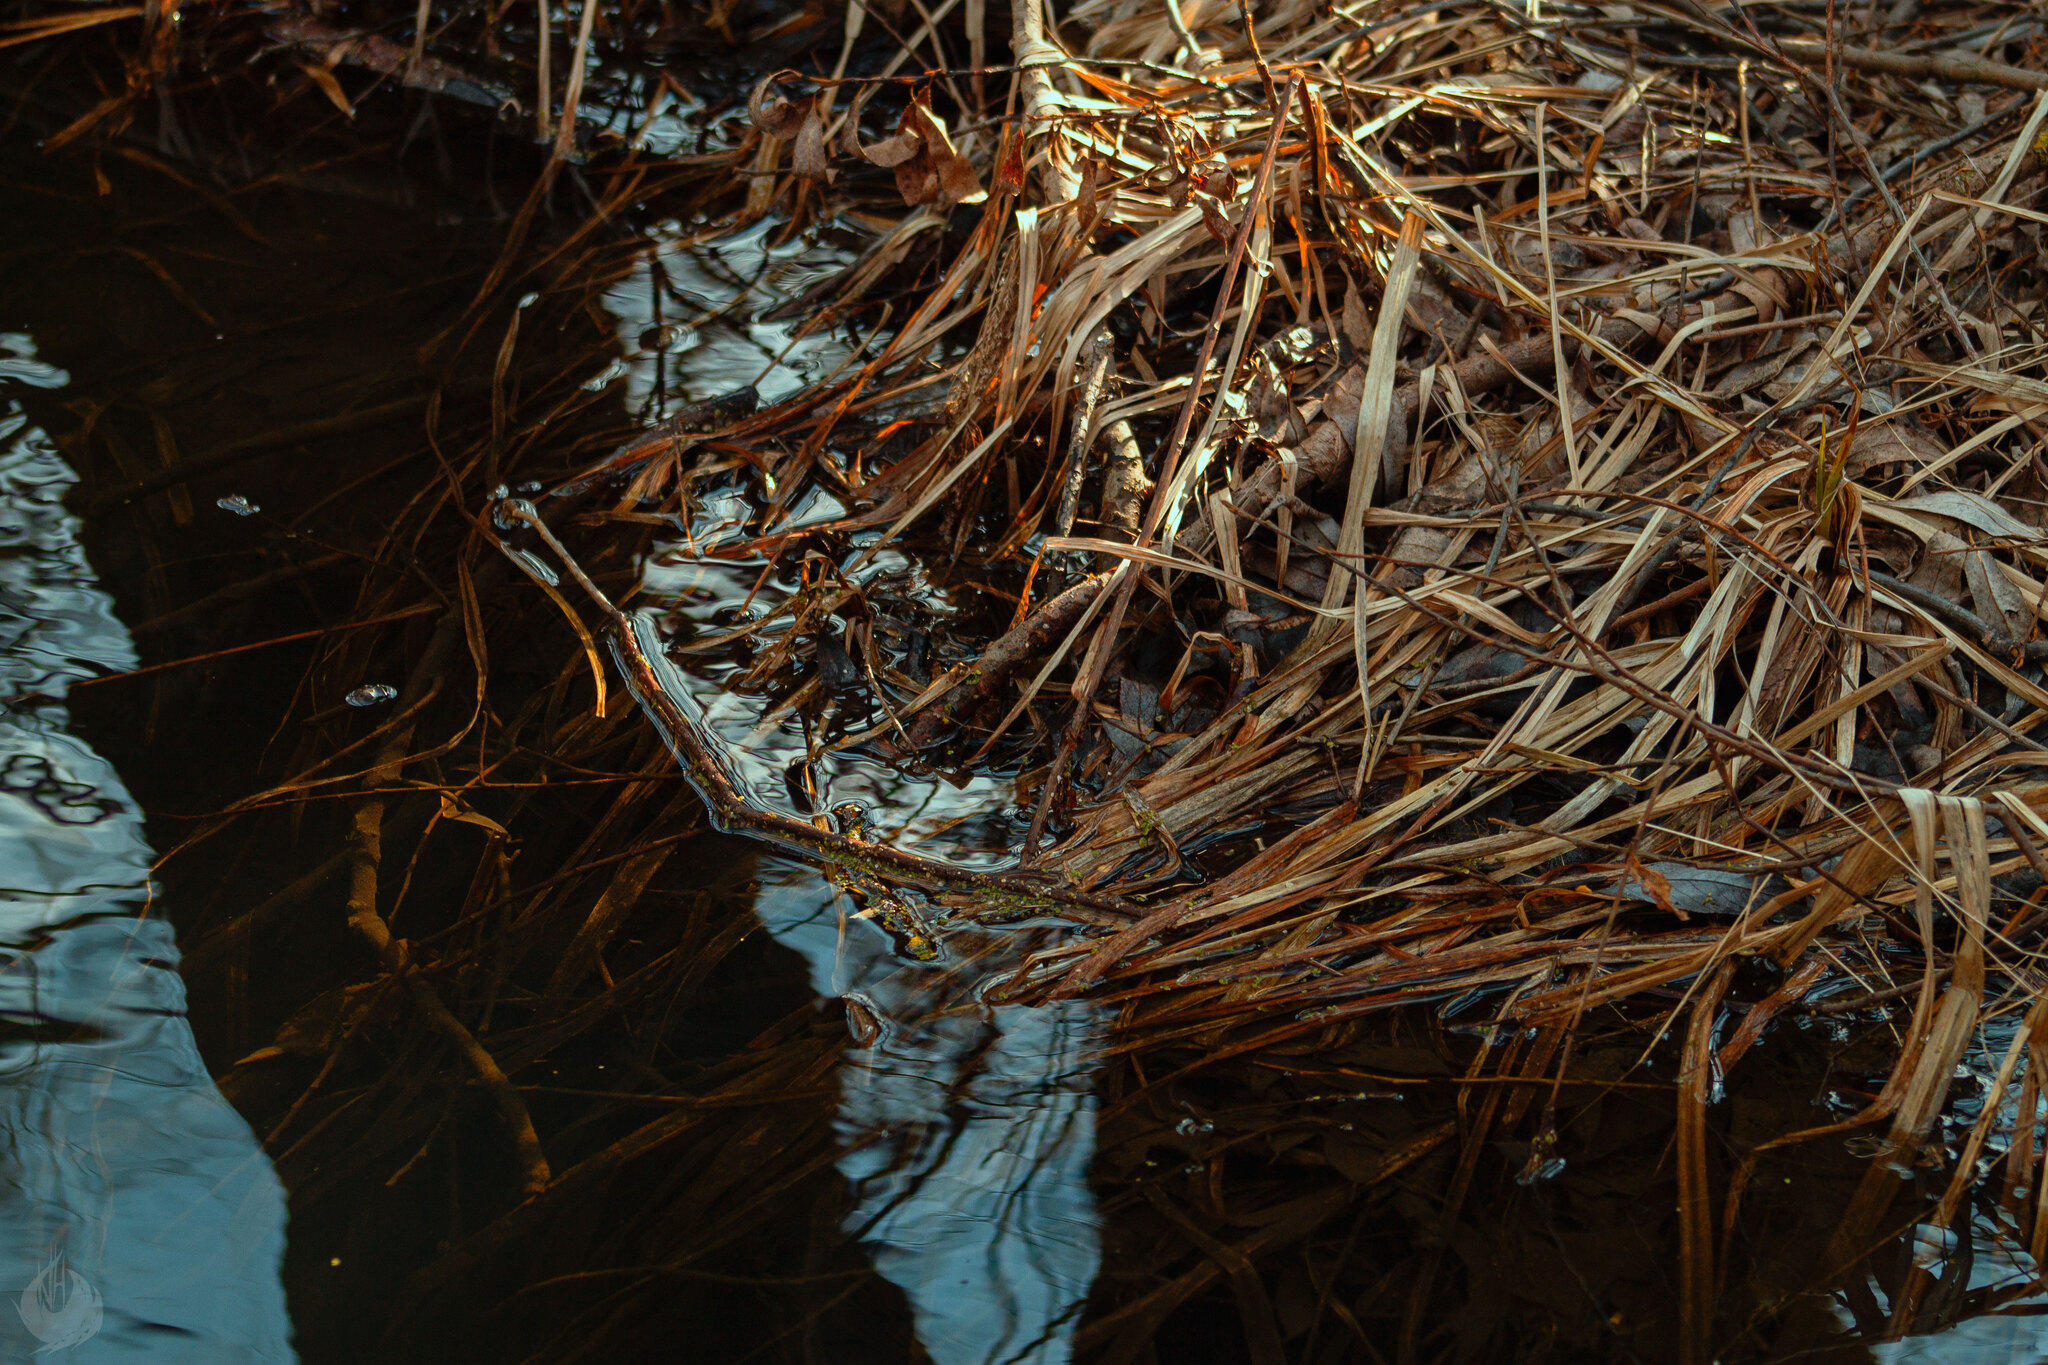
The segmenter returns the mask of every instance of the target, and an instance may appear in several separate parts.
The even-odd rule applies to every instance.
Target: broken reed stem
[[[574,149],[575,122],[585,82],[593,24],[599,5],[599,0],[581,0],[581,11],[569,78],[551,154],[555,160],[566,159]]]
[[[410,70],[416,72],[424,56],[431,14],[432,0],[418,0],[415,18],[415,34],[408,65]]]
[[[983,913],[1051,912],[1096,925],[1122,925],[1135,917],[1130,907],[1116,898],[1061,887],[1035,875],[977,871],[846,834],[764,808],[748,796],[723,755],[721,741],[689,714],[653,663],[650,648],[658,649],[658,641],[641,638],[649,624],[622,612],[584,572],[534,508],[519,498],[495,503],[492,514],[530,527],[612,624],[615,658],[621,663],[630,690],[661,729],[721,832],[747,834],[809,858],[939,893],[979,896]]]
[[[1104,428],[1104,443],[1107,448],[1104,471],[1103,520],[1106,532],[1120,533],[1123,540],[1135,542],[1140,528],[1144,501],[1151,493],[1154,485],[1146,471],[1143,452],[1128,421],[1120,419]]]
[[[1011,0],[1013,52],[1021,72],[1028,135],[1035,130],[1047,138],[1046,156],[1042,166],[1043,191],[1049,203],[1073,200],[1079,193],[1080,177],[1056,155],[1056,125],[1062,111],[1062,102],[1051,81],[1050,71],[1066,60],[1065,54],[1046,40],[1042,0]]]
[[[1082,356],[1087,367],[1079,399],[1074,411],[1073,424],[1056,523],[1059,536],[1070,535],[1075,520],[1087,467],[1087,457],[1096,411],[1103,396],[1114,354],[1114,338],[1105,328],[1093,335]]]
[[[1994,85],[2014,89],[2034,91],[2048,90],[2048,73],[2032,71],[1962,52],[1921,55],[1836,45],[1832,55],[1842,64],[1861,71],[1895,75],[1916,81],[1932,78]],[[1779,39],[1778,44],[1789,53],[1823,56],[1830,50],[1826,39],[1792,37]]]
[[[970,685],[924,708],[913,721],[906,737],[906,748],[913,753],[934,742],[948,723],[969,721],[981,707],[992,702],[1018,672],[1060,636],[1069,630],[1101,593],[1109,575],[1095,575],[1083,579],[1033,609],[1026,619],[992,643],[966,673]]]
[[[536,107],[536,136],[544,141],[551,135],[551,29],[549,0],[536,0],[537,18]]]
[[[1715,1269],[1713,1249],[1711,1192],[1708,1184],[1706,1114],[1719,1083],[1712,1048],[1716,1016],[1732,976],[1732,963],[1723,963],[1692,1006],[1676,1099],[1678,1108],[1674,1157],[1678,1180],[1680,1307],[1679,1359],[1682,1365],[1709,1365],[1715,1358],[1712,1345]]]
[[[1190,29],[1180,8],[1179,0],[1162,0],[1163,11],[1179,43],[1175,56],[1176,61],[1184,65],[1191,71],[1199,71],[1204,65],[1201,59],[1202,51],[1195,35]]]

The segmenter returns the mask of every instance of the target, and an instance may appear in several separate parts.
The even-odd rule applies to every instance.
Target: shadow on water
[[[451,452],[479,444],[509,480],[552,478],[683,405],[750,382],[774,396],[842,363],[859,337],[799,334],[757,306],[799,294],[846,260],[855,227],[789,237],[771,223],[723,241],[659,218],[586,243],[567,208],[542,228],[550,264],[527,303],[468,318],[523,172],[438,126],[395,166],[377,151],[427,115],[397,95],[365,103],[349,131],[292,129],[302,153],[214,177],[233,194],[192,194],[159,149],[5,160],[13,248],[0,268],[6,413],[0,487],[5,851],[0,1292],[61,1279],[67,1295],[0,1307],[0,1354],[104,1312],[73,1358],[556,1361],[1019,1362],[1677,1360],[1676,1048],[1610,1013],[1565,1036],[1493,1028],[1490,1002],[1443,1002],[1233,1055],[1239,1034],[1206,1019],[1145,1039],[1118,1032],[1117,1001],[1001,1004],[990,989],[1069,941],[1054,923],[991,924],[716,833],[655,734],[617,697],[600,713],[580,641],[528,583],[459,551],[473,505],[429,519]],[[804,641],[815,688],[776,694],[718,632],[794,601],[814,583],[800,554],[777,561],[719,528],[757,495],[741,470],[694,491],[690,527],[615,520],[587,565],[625,587],[758,801],[985,866],[1009,856],[1025,820],[1011,776],[909,778],[844,741],[877,724],[821,639]],[[1870,1155],[1834,1138],[1765,1154],[1716,1242],[1721,1359],[2005,1362],[2043,1355],[2009,1209],[1986,1192],[1944,1237],[1922,1223],[1943,1174],[1909,1171],[1867,1274],[1820,1294],[1820,1258]],[[1790,1020],[1768,1034],[1711,1108],[1708,1165],[1717,1197],[1763,1142],[1852,1113],[1884,1071],[1899,1019],[1879,1008]],[[367,863],[377,908],[414,954],[401,981],[349,927],[364,789],[353,774],[440,628],[475,611],[488,658],[450,647],[420,706],[440,747],[382,782],[382,863]],[[867,606],[902,627],[886,646],[912,673],[945,666],[946,622],[989,607],[990,586],[892,551],[859,568]],[[502,1094],[431,1021],[435,1000],[493,1057],[550,1163],[545,1192],[526,1198]],[[1936,1274],[1915,1337],[1870,1349],[1914,1266]],[[421,374],[422,347],[459,321],[483,336],[448,373]],[[2009,1038],[1985,1038],[1969,1068],[1995,1072]],[[497,164],[503,185],[420,170]],[[828,494],[809,493],[798,526],[837,514]],[[1965,1094],[1948,1117],[1952,1148],[1974,1119]],[[1732,1009],[1770,993],[1738,982]]]

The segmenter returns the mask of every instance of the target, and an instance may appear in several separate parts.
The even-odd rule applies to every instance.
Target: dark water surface
[[[69,376],[40,358],[32,335],[0,331],[0,634],[0,686],[11,700],[0,726],[0,1114],[6,1180],[0,1187],[0,1283],[17,1302],[0,1315],[0,1350],[9,1359],[60,1349],[77,1358],[255,1362],[288,1358],[290,1332],[279,1274],[284,1245],[284,1193],[248,1126],[217,1092],[191,1035],[171,923],[151,909],[151,851],[143,822],[116,769],[73,731],[63,698],[68,685],[102,672],[133,668],[136,648],[78,542],[78,523],[62,506],[76,476],[19,400],[24,391],[62,392]]]
[[[653,1360],[859,1362],[1675,1360],[1677,1268],[1671,1050],[1611,1019],[1588,1023],[1562,1087],[1517,1086],[1491,1139],[1460,1145],[1487,1093],[1457,1086],[1482,1042],[1537,1077],[1556,1061],[1539,1040],[1489,1034],[1486,1009],[1405,1016],[1225,1066],[1201,1067],[1207,1033],[1123,1050],[1109,1006],[992,1004],[986,989],[1066,938],[1059,925],[952,925],[713,831],[629,706],[599,722],[623,775],[559,768],[545,788],[394,803],[383,897],[399,931],[474,966],[436,978],[512,1070],[563,1188],[524,1206],[493,1110],[415,1015],[372,1012],[383,987],[330,872],[347,843],[333,803],[311,798],[244,833],[218,815],[378,723],[349,693],[404,683],[402,658],[371,654],[351,676],[315,667],[311,638],[351,613],[366,569],[433,576],[381,533],[434,475],[421,347],[457,319],[495,257],[519,185],[463,178],[436,130],[397,164],[334,133],[299,157],[234,169],[139,139],[42,158],[26,116],[0,154],[0,1082],[0,1362],[48,1348],[61,1360]],[[1965,1235],[1915,1236],[1912,1211],[1942,1190],[1941,1172],[1907,1175],[1894,1239],[1850,1292],[1811,1295],[1819,1255],[1868,1155],[1827,1141],[1761,1163],[1717,1268],[1724,1358],[1980,1362],[2048,1360],[2030,1263],[1989,1201],[1959,1219]],[[857,340],[758,318],[847,260],[854,227],[789,237],[772,222],[708,242],[688,222],[653,220],[627,234],[603,306],[554,324],[537,365],[596,396],[549,437],[566,448],[750,382],[777,398],[842,363]],[[642,623],[680,647],[669,683],[729,742],[755,795],[784,809],[807,729],[731,688],[745,662],[688,644],[799,589],[800,578],[719,541],[716,490],[694,502],[691,536],[657,530],[642,557]],[[1717,1173],[1762,1138],[1835,1120],[1860,1105],[1887,1062],[1889,1014],[1789,1020],[1747,1060],[1714,1112]],[[913,780],[850,750],[824,764],[820,806],[857,803],[879,836],[990,864],[1015,848],[1021,819],[1006,781]],[[630,851],[634,877],[611,949],[560,990],[572,940],[535,929],[555,865],[605,837]],[[544,606],[492,643],[500,725],[586,724],[545,698],[577,643]],[[901,555],[865,567],[871,595],[938,619],[962,609],[962,589]],[[1919,1336],[1862,1347],[1915,1258],[1941,1273]],[[489,423],[490,346],[434,377],[452,423]],[[535,945],[500,970],[460,937],[478,922]],[[565,1004],[594,976],[615,991],[599,1021]],[[2010,1039],[1988,1036],[1970,1064],[1981,1082]],[[518,582],[485,605],[510,613],[535,594]],[[417,111],[394,97],[382,116],[401,132]],[[168,467],[208,471],[154,492]]]

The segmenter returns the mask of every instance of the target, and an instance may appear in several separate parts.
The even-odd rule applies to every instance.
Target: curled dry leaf
[[[1194,168],[1192,175],[1196,188],[1209,194],[1226,203],[1235,200],[1238,190],[1238,185],[1225,160],[1220,154],[1211,153],[1205,160]]]
[[[862,146],[850,128],[849,142],[862,158],[877,166],[894,169],[898,189],[907,204],[914,207],[935,202],[947,208],[983,193],[972,164],[954,148],[943,121],[930,111],[927,98],[921,92],[913,96],[900,118],[897,133],[871,146]]]
[[[748,107],[751,123],[765,134],[786,140],[795,138],[813,109],[813,100],[807,97],[794,102],[777,96],[770,105],[769,97],[774,88],[786,79],[800,79],[800,73],[782,69],[765,77],[756,85],[749,99]]]
[[[749,99],[749,114],[754,125],[765,134],[792,143],[792,168],[799,177],[820,180],[830,180],[825,132],[826,96],[820,92],[793,100],[777,97],[771,103],[769,97],[773,87],[783,80],[799,78],[799,73],[784,70],[770,75],[757,84]]]

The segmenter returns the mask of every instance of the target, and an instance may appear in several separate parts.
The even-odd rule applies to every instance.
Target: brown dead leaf
[[[849,136],[858,155],[872,164],[885,168],[897,167],[915,156],[924,148],[922,141],[914,132],[901,131],[870,146],[860,146],[857,136],[850,131]]]
[[[1098,182],[1102,176],[1102,165],[1096,158],[1083,158],[1080,168],[1081,178],[1076,201],[1079,233],[1084,238],[1090,234],[1101,217],[1098,201]]]
[[[1369,349],[1373,328],[1372,319],[1355,284],[1348,282],[1342,308],[1341,329],[1345,338],[1354,349],[1362,353]]]
[[[816,98],[805,102],[809,109],[799,128],[792,149],[792,166],[795,173],[802,177],[818,180],[827,180],[831,178],[826,151],[825,120]]]
[[[1226,161],[1219,155],[1213,154],[1194,169],[1193,176],[1196,187],[1224,202],[1230,202],[1235,199],[1238,187]]]
[[[913,207],[935,202],[947,208],[983,194],[982,187],[971,163],[953,146],[943,121],[930,111],[927,98],[921,92],[913,97],[900,119],[897,133],[879,143],[864,147],[853,137],[852,144],[863,158],[876,165],[894,169],[898,189],[907,204]]]
[[[995,162],[996,166],[992,192],[1000,194],[1015,194],[1021,192],[1024,185],[1024,142],[1021,136],[1007,130],[1003,134]]]
[[[1632,848],[1625,861],[1625,883],[1630,891],[1650,900],[1663,912],[1685,915],[1674,907],[1670,880],[1662,871],[1643,863]]]
[[[757,84],[749,99],[748,108],[752,124],[765,134],[786,140],[794,138],[800,130],[813,106],[813,101],[808,98],[793,102],[777,96],[773,104],[767,102],[772,89],[786,79],[800,79],[800,73],[788,70],[773,72]]]
[[[921,91],[912,101],[906,112],[906,120],[913,120],[924,143],[925,152],[937,181],[939,201],[947,206],[963,202],[981,193],[979,179],[970,162],[956,150],[943,121],[931,112],[926,96]]]

